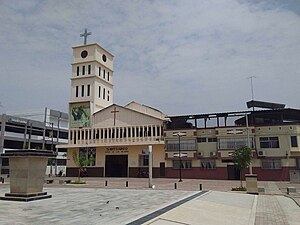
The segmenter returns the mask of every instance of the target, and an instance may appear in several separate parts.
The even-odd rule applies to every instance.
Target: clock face
[[[88,56],[88,52],[85,50],[81,52],[81,56],[82,58],[86,58]]]
[[[102,59],[105,63],[106,61],[107,60],[106,55],[103,54],[102,57]]]

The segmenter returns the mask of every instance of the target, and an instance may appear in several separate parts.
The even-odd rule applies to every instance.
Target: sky
[[[72,56],[72,46],[84,44],[80,35],[86,27],[93,34],[87,38],[88,43],[98,43],[114,55],[114,103],[121,105],[134,101],[153,107],[169,115],[194,114],[246,110],[246,101],[252,100],[251,83],[249,77],[252,77],[254,99],[282,103],[291,108],[300,108],[300,0],[145,0],[70,0],[66,1],[56,0],[0,0],[0,113],[48,107],[57,110],[67,112],[71,89],[70,84]]]

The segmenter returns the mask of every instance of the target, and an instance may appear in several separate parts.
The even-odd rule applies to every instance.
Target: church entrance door
[[[128,165],[128,155],[106,155],[105,166],[105,177],[127,177]]]

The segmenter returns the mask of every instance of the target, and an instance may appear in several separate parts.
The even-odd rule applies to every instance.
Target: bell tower
[[[96,43],[90,44],[86,44],[88,35],[91,35],[91,32],[87,32],[86,28],[84,33],[79,36],[84,37],[84,44],[79,46],[72,47],[73,51],[72,73],[71,82],[71,99],[69,103],[70,123],[70,128],[81,127],[89,127],[91,124],[91,115],[96,112],[112,104],[113,100],[113,55],[105,49]]]

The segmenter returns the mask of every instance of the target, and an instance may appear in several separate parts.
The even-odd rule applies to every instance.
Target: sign
[[[232,130],[227,130],[227,134],[242,134],[243,132],[243,130],[238,129],[234,129]]]
[[[91,114],[90,107],[89,103],[79,103],[77,104],[71,104],[70,107],[70,113],[69,111],[70,117],[70,128],[89,127],[90,125],[90,120]]]
[[[187,153],[182,153],[178,154],[180,153],[176,153],[172,156],[177,157],[187,157]]]
[[[20,118],[16,118],[8,117],[7,122],[11,123],[12,122],[24,124],[28,123],[27,122],[27,121],[19,119]]]
[[[128,147],[107,147],[105,153],[108,154],[115,154],[124,153],[128,153]]]

